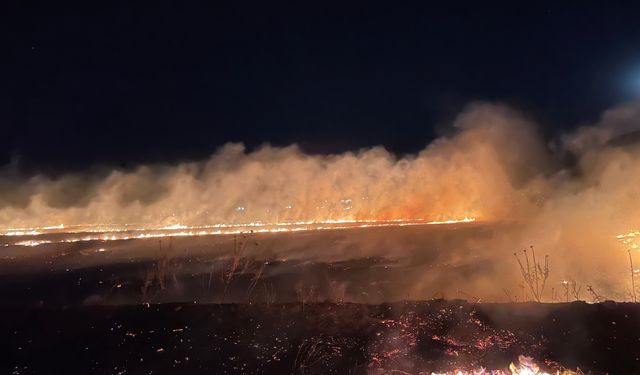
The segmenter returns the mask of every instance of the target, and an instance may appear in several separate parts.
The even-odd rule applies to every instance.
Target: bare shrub
[[[536,258],[534,247],[530,245],[531,253],[531,260],[526,249],[523,250],[525,264],[524,265],[517,253],[513,253],[519,265],[524,281],[529,288],[531,294],[537,302],[541,302],[541,301],[549,274],[548,255],[545,255],[544,260],[544,264],[539,263]]]
[[[571,298],[575,301],[579,301],[580,299],[581,286],[578,286],[576,282],[573,279],[569,278],[570,279],[564,280],[560,283],[564,290],[565,298],[565,302],[569,302]]]
[[[593,289],[591,285],[587,285],[587,290],[591,295],[594,303],[598,303],[602,302],[602,299],[600,295]]]

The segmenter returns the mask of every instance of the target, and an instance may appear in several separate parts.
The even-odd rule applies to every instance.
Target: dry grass
[[[170,238],[168,250],[163,252],[162,245],[162,241],[159,241],[159,250],[156,261],[147,269],[144,281],[141,290],[143,301],[148,302],[154,298],[157,294],[166,289],[167,285],[172,282],[174,286],[178,284],[177,277],[177,271],[181,265],[178,262],[170,257],[172,250],[172,243]]]

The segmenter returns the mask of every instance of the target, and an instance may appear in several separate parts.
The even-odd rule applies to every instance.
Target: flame
[[[615,237],[629,250],[634,250],[639,248],[640,246],[636,241],[636,237],[640,237],[640,231],[636,230],[633,230],[626,233],[620,234]]]
[[[178,224],[167,226],[143,226],[131,224],[121,226],[103,225],[50,226],[46,227],[6,229],[0,236],[13,237],[30,236],[41,237],[48,234],[66,234],[65,238],[52,239],[48,238],[32,239],[4,243],[4,246],[36,246],[54,243],[68,243],[92,241],[109,241],[171,237],[181,237],[223,235],[250,233],[273,233],[361,228],[376,227],[430,225],[446,225],[476,222],[476,217],[466,217],[459,219],[451,219],[439,221],[429,221],[425,219],[409,220],[398,219],[382,220],[365,220],[347,219],[316,221],[302,221],[273,223],[253,222],[234,224],[220,224],[193,226]]]
[[[454,370],[449,372],[441,373],[432,372],[431,375],[576,375],[576,372],[568,370],[558,370],[554,372],[548,372],[541,370],[538,364],[530,357],[520,355],[518,358],[518,365],[511,363],[508,370],[488,370],[484,368],[469,371],[459,370]]]

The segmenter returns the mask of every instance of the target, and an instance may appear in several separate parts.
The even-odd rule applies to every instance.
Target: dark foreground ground
[[[532,356],[547,370],[559,365],[595,373],[640,374],[640,305],[620,303],[587,304],[580,302],[565,304],[472,304],[461,301],[431,301],[374,305],[321,303],[317,304],[179,304],[58,307],[2,308],[0,324],[0,351],[3,374],[340,374],[426,373],[463,368],[485,367],[502,370],[520,354]]]

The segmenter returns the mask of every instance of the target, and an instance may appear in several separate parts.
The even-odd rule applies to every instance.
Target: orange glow
[[[438,373],[432,372],[431,375],[574,375],[578,373],[566,370],[551,372],[542,371],[539,366],[529,357],[520,355],[518,359],[518,364],[511,363],[508,370],[489,370],[482,368],[470,371],[455,370],[443,373]]]
[[[102,225],[53,226],[36,228],[24,228],[8,229],[0,233],[1,236],[12,237],[32,236],[36,238],[3,243],[7,246],[35,246],[53,243],[67,243],[91,241],[109,241],[171,237],[179,237],[224,235],[250,233],[275,233],[375,227],[433,225],[443,225],[476,222],[475,217],[465,217],[460,219],[452,219],[437,221],[430,221],[422,219],[414,220],[404,220],[400,219],[388,220],[352,220],[348,219],[317,221],[304,221],[273,223],[254,222],[235,224],[219,224],[196,226],[191,226],[176,224],[169,226],[151,226],[129,225],[120,226]],[[57,239],[50,239],[38,238],[48,234],[65,234],[65,238]]]

